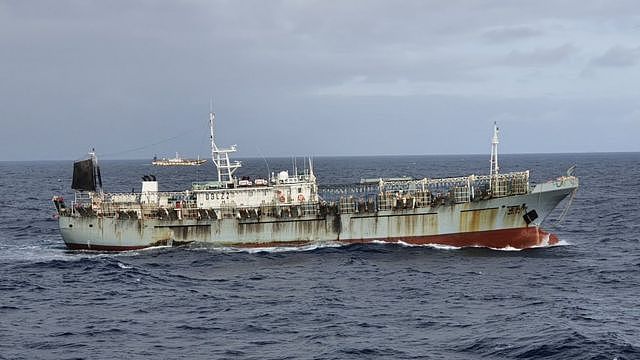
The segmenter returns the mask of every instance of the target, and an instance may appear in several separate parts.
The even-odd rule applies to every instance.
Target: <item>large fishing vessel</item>
[[[236,178],[235,173],[243,164],[229,159],[237,147],[219,148],[215,142],[214,125],[215,115],[211,110],[209,117],[211,156],[217,170],[217,181],[193,182],[191,189],[179,192],[162,192],[154,175],[144,175],[140,193],[108,193],[103,191],[97,159],[93,151],[89,159],[75,162],[72,187],[76,195],[69,207],[59,195],[53,199],[58,214],[61,235],[68,248],[108,251],[130,250],[163,245],[177,245],[195,242],[234,247],[263,247],[296,246],[318,243],[364,243],[380,241],[410,244],[438,244],[458,247],[523,248],[557,244],[559,238],[542,230],[540,225],[562,200],[575,194],[579,183],[571,168],[564,176],[536,185],[530,184],[529,171],[500,173],[498,163],[498,128],[494,125],[489,174],[447,178],[426,178],[363,179],[357,184],[343,188],[324,188],[317,184],[312,161],[303,173],[283,171],[271,173],[268,179]]]

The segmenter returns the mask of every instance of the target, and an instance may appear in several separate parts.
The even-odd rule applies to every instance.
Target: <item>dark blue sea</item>
[[[73,252],[65,249],[57,227],[51,197],[60,194],[69,198],[72,161],[46,162],[0,162],[0,359],[17,359],[483,359],[640,359],[640,153],[608,154],[504,155],[501,160],[502,171],[531,169],[534,182],[557,177],[575,163],[582,185],[563,223],[556,222],[565,204],[560,204],[544,228],[559,235],[561,246],[514,251],[502,251],[478,248],[458,249],[381,244],[254,250],[217,249],[200,245],[119,253]],[[314,169],[321,184],[344,184],[381,176],[438,177],[488,173],[489,156],[458,156],[361,157],[315,158]],[[141,175],[156,174],[162,191],[188,188],[191,181],[214,179],[214,169],[210,164],[196,168],[152,168],[146,160],[101,161],[105,191],[139,191]],[[267,172],[293,168],[293,159],[246,159],[239,175],[266,176]],[[297,158],[297,167],[302,171],[305,162]]]

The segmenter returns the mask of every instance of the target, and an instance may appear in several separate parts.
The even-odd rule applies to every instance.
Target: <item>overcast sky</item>
[[[106,158],[147,158],[179,152],[187,156],[207,155],[209,96],[214,96],[219,145],[238,144],[240,156],[427,154],[489,153],[492,122],[497,121],[501,128],[501,153],[640,151],[640,1],[600,1],[530,1],[374,1],[203,1],[54,1],[0,0],[0,160],[77,159],[93,147]]]

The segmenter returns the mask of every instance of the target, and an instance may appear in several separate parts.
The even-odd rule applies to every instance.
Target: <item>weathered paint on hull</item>
[[[335,243],[348,244],[360,244],[375,243],[381,241],[391,243],[417,245],[443,245],[457,247],[485,247],[497,249],[509,248],[522,249],[544,246],[556,245],[559,241],[557,237],[536,227],[464,233],[441,235],[406,237],[379,239],[348,239],[336,240]],[[71,250],[117,251],[127,251],[144,249],[149,246],[110,246],[66,243]],[[313,241],[289,241],[285,242],[257,243],[259,242],[230,244],[235,247],[242,248],[285,247],[299,247],[313,244]]]
[[[559,202],[574,190],[575,186],[554,186],[525,194],[474,202],[423,208],[379,211],[375,213],[354,213],[318,216],[309,215],[279,218],[269,217],[239,220],[235,218],[192,220],[124,219],[102,217],[60,217],[61,234],[69,249],[112,250],[131,250],[160,245],[173,245],[192,242],[208,243],[216,246],[257,247],[292,246],[328,242],[351,243],[364,243],[376,241],[404,242],[411,244],[439,244],[459,247],[474,246],[497,248],[513,247],[519,249],[557,243],[557,238],[542,231],[538,227]],[[523,213],[535,209],[539,218],[528,225],[523,218]]]

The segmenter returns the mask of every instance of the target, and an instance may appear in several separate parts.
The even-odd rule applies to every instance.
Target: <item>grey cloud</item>
[[[507,66],[524,66],[522,67],[552,65],[557,64],[569,58],[569,57],[577,52],[576,47],[570,44],[565,44],[560,46],[551,48],[540,48],[529,51],[514,50],[501,60],[500,63]]]
[[[538,30],[528,26],[516,26],[512,27],[504,27],[490,30],[484,33],[482,36],[491,42],[501,43],[533,37],[539,36],[543,33]]]
[[[524,95],[522,84],[512,84],[531,70],[525,67],[551,65],[562,75],[573,70],[574,54],[588,52],[587,43],[605,23],[610,25],[607,39],[633,48],[622,25],[633,23],[640,9],[636,1],[595,1],[557,0],[552,7],[541,1],[451,0],[281,1],[188,0],[156,1],[67,1],[0,1],[0,158],[69,158],[86,148],[77,138],[113,152],[142,141],[161,139],[206,119],[209,95],[214,95],[223,137],[251,151],[255,144],[270,154],[284,154],[293,151],[326,153],[326,141],[336,136],[332,128],[319,126],[330,116],[340,125],[380,116],[381,120],[360,125],[384,129],[386,120],[403,109],[407,123],[420,118],[426,128],[441,128],[437,118],[460,119],[473,123],[474,112],[457,113],[473,96],[449,103],[432,116],[422,116],[440,103],[437,99],[423,106],[424,96],[379,97],[371,99],[376,111],[368,114],[369,98],[333,98],[318,96],[318,90],[362,78],[362,87],[395,85],[408,87],[407,94],[422,93],[411,89],[416,85],[447,89],[447,95],[474,94],[493,88],[488,97],[511,92],[516,96],[546,93],[557,77],[541,69],[534,90]],[[292,128],[313,128],[319,140],[316,147],[307,150],[305,141],[288,145],[273,140],[289,135]],[[354,140],[332,151],[347,154],[369,149],[368,144]],[[491,118],[493,111],[503,112],[502,104],[487,103],[482,119]],[[594,88],[606,88],[611,77],[592,78]],[[24,146],[19,134],[33,134],[33,146]],[[347,141],[360,130],[357,126],[344,130]],[[187,149],[166,149],[169,154],[174,150],[192,154],[197,146]],[[567,25],[573,32],[556,31],[556,24]],[[514,42],[526,38],[529,49]],[[452,152],[445,142],[441,151]],[[618,88],[631,93],[632,86]]]
[[[594,58],[591,62],[592,65],[603,67],[628,67],[635,66],[640,59],[640,47],[630,48],[619,46],[614,46],[606,51],[603,55]]]

